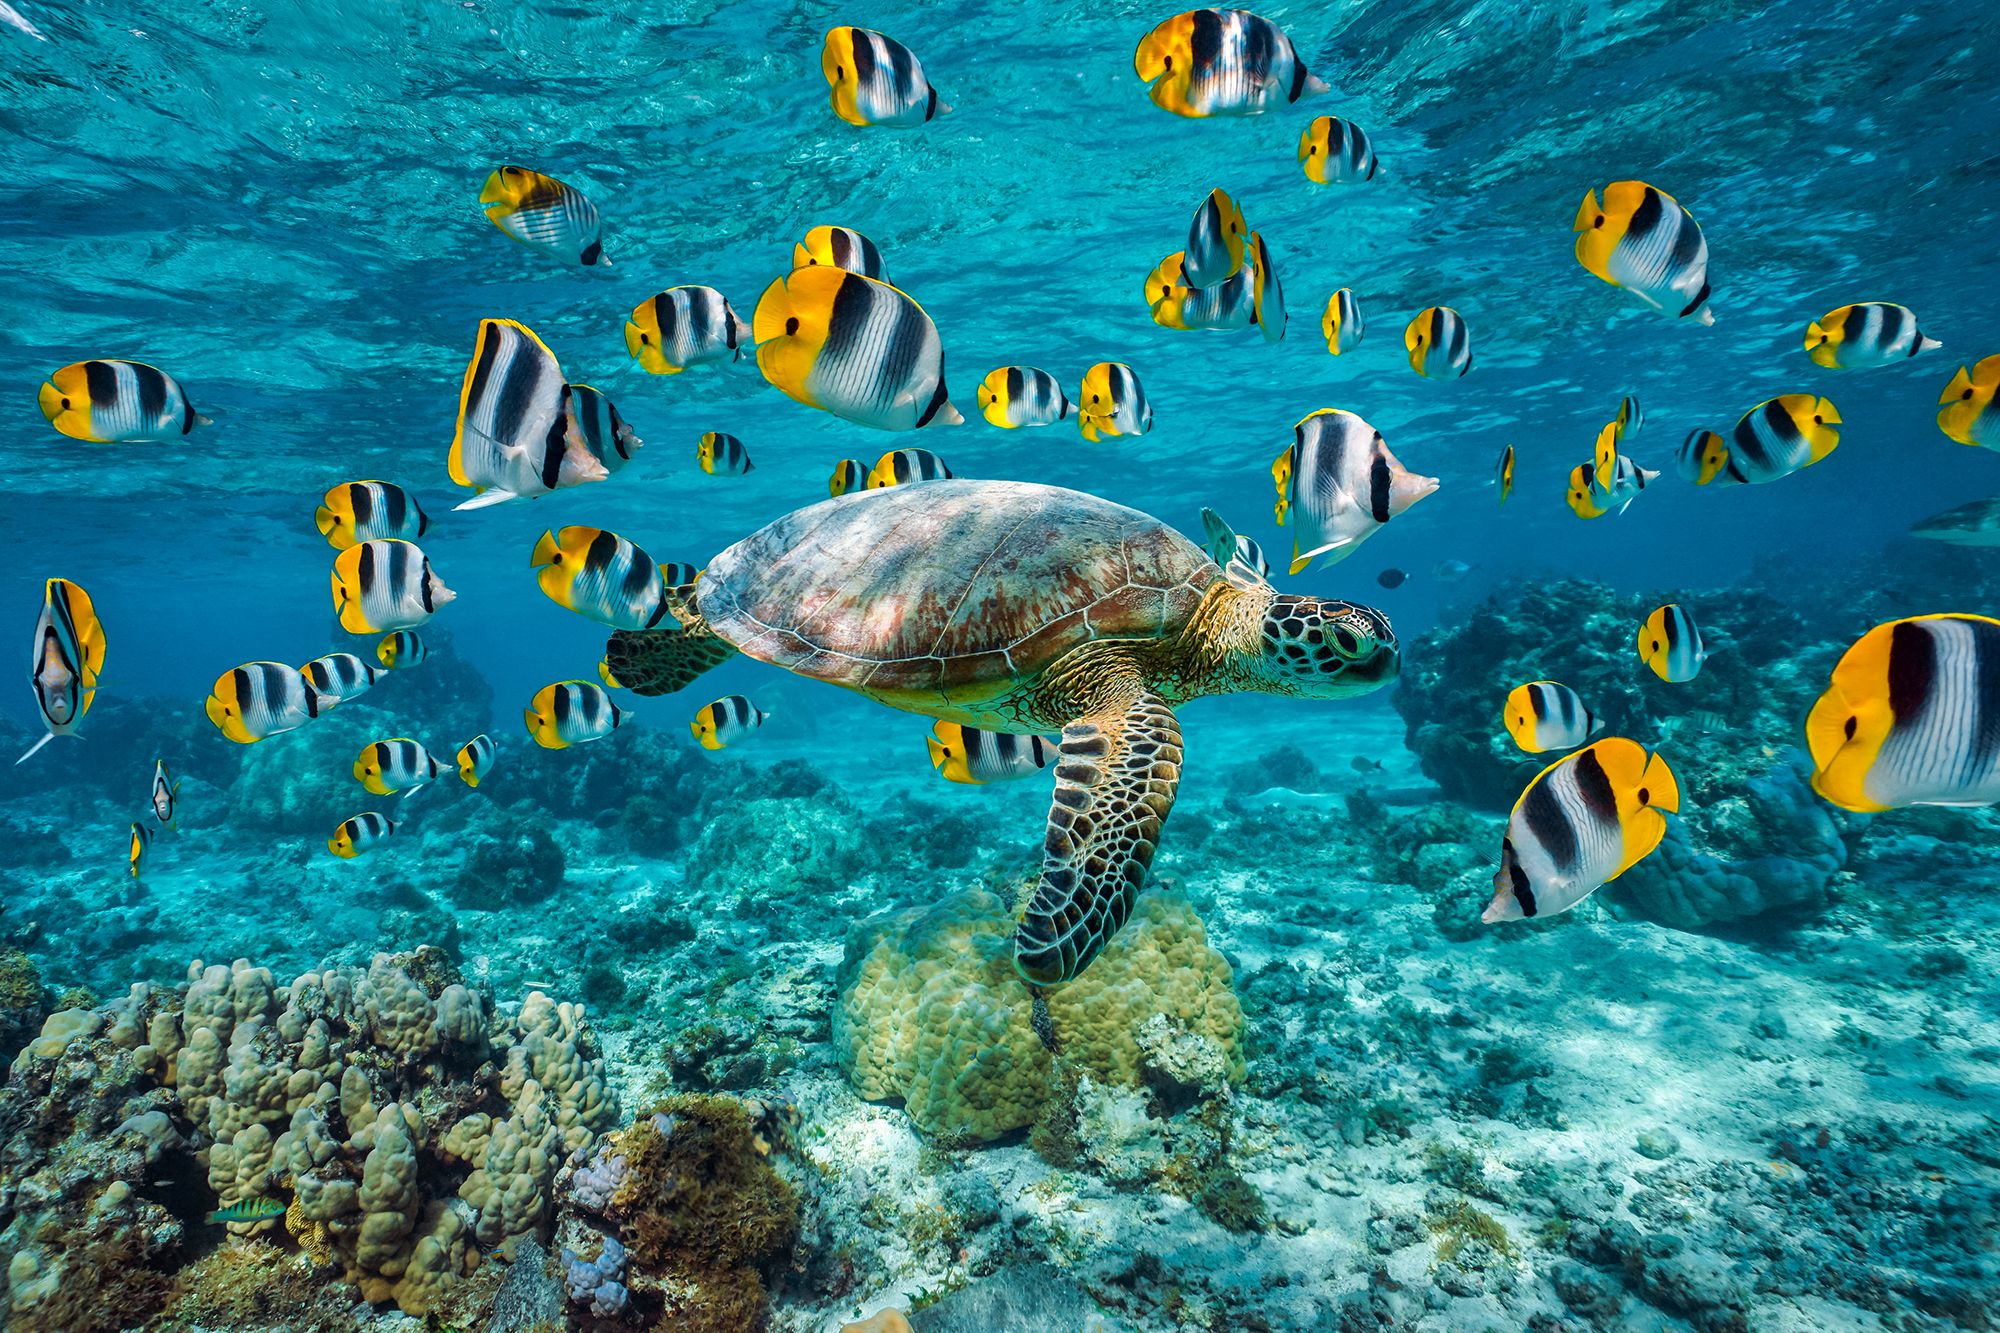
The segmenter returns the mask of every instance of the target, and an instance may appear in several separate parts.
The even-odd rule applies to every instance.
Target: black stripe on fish
[[[167,400],[167,381],[163,373],[152,367],[135,363],[132,368],[139,401],[140,420],[148,426],[161,418],[165,411]]]
[[[1921,714],[1936,683],[1937,647],[1929,629],[1919,621],[1902,621],[1892,629],[1887,674],[1890,706],[1896,722],[1900,724]]]
[[[371,488],[364,484],[349,484],[346,489],[356,531],[367,530],[374,516],[374,494]]]
[[[1681,310],[1680,314],[1683,318],[1692,313],[1700,307],[1709,299],[1711,292],[1710,284],[1705,278],[1703,283],[1693,299]]]
[[[1618,818],[1617,797],[1610,780],[1594,750],[1585,750],[1579,754],[1573,765],[1578,792],[1587,810],[1601,825],[1616,826]]]
[[[2000,629],[1980,621],[1962,621],[1971,632],[1971,649],[1975,657],[1972,742],[1971,751],[1974,772],[1982,772],[1991,767],[1996,757],[2000,755]]]
[[[564,384],[559,397],[559,406],[547,431],[537,469],[538,476],[545,490],[552,490],[556,488],[567,445],[566,438],[571,411],[571,391],[569,385]]]
[[[1546,686],[1538,684],[1530,686],[1529,695],[1532,710],[1537,720],[1545,720],[1548,715],[1548,690]]]
[[[92,360],[84,363],[87,396],[92,405],[98,407],[108,407],[116,401],[118,394],[118,377],[116,367],[103,360]]]
[[[1371,516],[1377,524],[1385,524],[1391,519],[1390,504],[1392,479],[1391,470],[1385,453],[1379,448],[1374,451],[1369,472],[1370,487],[1369,502]]]
[[[1504,868],[1509,877],[1510,888],[1525,917],[1532,918],[1537,914],[1537,905],[1530,879],[1520,864],[1511,839],[1507,838],[1503,840],[1502,860]]]
[[[948,403],[948,392],[942,373],[942,365],[940,361],[940,375],[930,400],[917,420],[917,427],[926,426],[933,420],[940,409]]]
[[[1191,77],[1206,78],[1214,72],[1220,61],[1225,34],[1223,14],[1213,9],[1193,10],[1189,42],[1191,67],[1188,72]]]
[[[1553,789],[1557,773],[1553,772],[1532,787],[1524,799],[1520,812],[1526,829],[1549,855],[1559,872],[1568,873],[1575,869],[1580,858],[1577,835]]]
[[[1662,224],[1664,217],[1664,205],[1657,190],[1649,186],[1643,191],[1641,202],[1630,217],[1625,235],[1636,243],[1641,242]]]

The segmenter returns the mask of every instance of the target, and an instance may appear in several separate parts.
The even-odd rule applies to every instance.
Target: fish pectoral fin
[[[1182,758],[1180,729],[1170,706],[1133,676],[1123,676],[1108,684],[1092,709],[1064,728],[1055,769],[1056,783],[1047,823],[1041,876],[1013,938],[1016,969],[1032,985],[1050,985],[1076,978],[1127,920],[1153,857],[1159,833],[1176,797]]]
[[[55,733],[48,732],[31,746],[15,761],[16,766],[24,762],[36,753],[54,738]]]
[[[524,497],[513,492],[500,489],[489,489],[472,498],[454,506],[454,511],[482,509]]]

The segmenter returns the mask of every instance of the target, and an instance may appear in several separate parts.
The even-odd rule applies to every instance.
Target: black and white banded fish
[[[1516,687],[1507,697],[1503,710],[1503,723],[1520,750],[1537,754],[1553,750],[1569,750],[1580,746],[1605,725],[1590,712],[1576,691],[1558,681],[1538,680]]]
[[[1253,266],[1246,265],[1229,278],[1204,288],[1186,284],[1183,252],[1176,252],[1161,261],[1144,282],[1143,294],[1155,324],[1178,330],[1233,330],[1247,327],[1255,321],[1258,274]]]
[[[30,682],[38,714],[46,733],[15,761],[23,762],[56,736],[73,736],[93,703],[105,653],[106,637],[89,595],[79,585],[67,579],[52,578],[45,581],[43,605],[35,626],[30,659]]]
[[[459,776],[468,786],[476,788],[491,769],[497,757],[497,744],[484,732],[459,747],[456,753],[456,760]]]
[[[386,795],[417,788],[436,780],[442,770],[438,762],[419,741],[406,737],[397,737],[370,743],[359,752],[352,769],[353,775],[371,794]]]
[[[559,605],[613,628],[632,630],[654,628],[667,615],[666,588],[661,569],[643,549],[616,533],[593,527],[575,525],[543,532],[530,557],[543,593]]]
[[[908,448],[884,452],[867,476],[866,489],[877,489],[919,482],[954,478],[954,474],[942,458],[927,449]]]
[[[85,442],[130,442],[166,439],[185,435],[212,421],[196,412],[181,385],[167,373],[141,362],[100,359],[74,363],[55,371],[39,390],[39,406],[51,425],[65,436]]]
[[[154,828],[134,821],[129,827],[128,844],[129,875],[136,880],[141,878],[143,866],[156,839]]]
[[[921,62],[906,46],[878,32],[849,26],[830,28],[822,46],[822,72],[829,86],[829,102],[839,118],[858,126],[914,127],[952,111],[926,77]]]
[[[331,579],[332,600],[343,629],[352,634],[372,634],[415,627],[426,623],[436,611],[457,597],[438,577],[422,549],[410,541],[378,540],[362,542],[341,552],[335,561]]]
[[[370,811],[356,815],[342,822],[327,843],[330,853],[345,859],[351,859],[368,851],[393,834],[397,827],[396,823],[380,813]]]
[[[411,630],[398,630],[383,636],[376,646],[376,657],[385,669],[398,670],[413,667],[426,660],[429,654],[428,646],[421,636]]]
[[[697,448],[697,464],[703,472],[712,475],[739,476],[748,474],[754,467],[747,447],[739,437],[721,432],[707,432],[699,437]]]
[[[1642,624],[1637,636],[1637,650],[1640,657],[1664,682],[1681,683],[1694,679],[1709,655],[1704,639],[1692,615],[1678,604],[1666,604],[1653,611]]]
[[[1328,84],[1310,73],[1287,35],[1269,20],[1243,9],[1210,9],[1191,10],[1162,21],[1143,38],[1135,52],[1134,67],[1156,106],[1187,118],[1252,115],[1280,108],[1328,91]]]
[[[1003,429],[1051,425],[1067,418],[1073,408],[1059,381],[1049,372],[1030,366],[1006,366],[989,372],[977,389],[977,401],[987,422]]]
[[[1703,428],[1694,428],[1684,439],[1677,456],[1677,472],[1683,479],[1701,486],[1710,485],[1729,463],[1729,447],[1719,433]]]
[[[363,541],[378,539],[416,540],[428,530],[428,518],[418,503],[401,485],[375,480],[342,482],[326,491],[315,513],[316,527],[335,550],[344,550]]]
[[[490,222],[519,243],[573,266],[610,267],[612,263],[602,250],[600,213],[583,192],[550,175],[508,164],[492,172],[483,185],[479,199]]]
[[[1586,194],[1573,221],[1576,259],[1583,267],[1606,282],[1625,289],[1653,309],[1710,326],[1715,322],[1709,306],[1708,249],[1703,233],[1691,214],[1669,195],[1641,181],[1626,180],[1605,185],[1601,206],[1595,189]]]
[[[1299,139],[1297,156],[1305,175],[1312,181],[1322,184],[1346,184],[1372,181],[1380,165],[1369,137],[1360,126],[1338,117],[1321,116],[1312,120]]]
[[[611,734],[629,715],[617,708],[603,687],[590,682],[571,680],[549,684],[537,692],[524,712],[526,727],[531,737],[543,748],[556,749],[601,739]]]
[[[875,242],[861,232],[848,227],[821,225],[810,229],[794,249],[793,266],[799,268],[819,265],[856,273],[886,283],[890,281],[882,254]]]
[[[1049,766],[1057,757],[1057,747],[1039,735],[987,731],[947,721],[937,721],[927,744],[933,766],[947,781],[969,785],[980,785],[1028,777]]]
[[[774,281],[760,297],[754,317],[757,363],[766,380],[795,400],[860,425],[898,431],[960,424],[962,417],[948,399],[941,342],[933,322],[918,303],[897,288],[850,271],[811,266]]]
[[[301,727],[338,702],[320,694],[300,671],[281,662],[259,661],[242,664],[218,677],[206,702],[207,717],[230,741],[246,744]]]
[[[1094,442],[1106,436],[1142,435],[1151,429],[1153,410],[1137,374],[1130,366],[1119,362],[1099,362],[1087,370],[1082,380],[1078,402],[1079,429],[1084,439]]]
[[[163,760],[156,759],[155,771],[149,788],[148,807],[154,822],[163,830],[174,831],[177,827],[179,781],[172,779]]]
[[[1351,289],[1343,287],[1335,291],[1328,301],[1320,324],[1329,354],[1338,356],[1358,345],[1365,334],[1365,320]]]
[[[1803,346],[1815,363],[1823,367],[1841,369],[1874,368],[1906,360],[1943,345],[1920,331],[1916,314],[1906,306],[1887,302],[1867,302],[1840,306],[1808,324]]]
[[[715,700],[701,708],[690,723],[691,733],[704,749],[720,750],[762,726],[770,715],[758,708],[743,695],[730,695]]]
[[[455,508],[474,509],[606,478],[607,468],[587,449],[560,364],[539,337],[524,325],[512,320],[482,319],[473,355],[462,381],[457,427],[447,461],[452,481],[480,493]]]
[[[616,473],[624,467],[643,443],[603,391],[587,385],[570,385],[570,410],[577,424],[586,451],[597,460],[607,474]]]
[[[354,653],[341,652],[324,655],[304,664],[300,669],[313,689],[321,695],[326,706],[331,707],[351,700],[365,693],[377,682],[379,671]]]
[[[1280,279],[1267,242],[1262,232],[1253,232],[1250,245],[1250,262],[1253,272],[1253,322],[1257,324],[1266,342],[1275,343],[1284,337],[1288,320]]]
[[[829,477],[828,489],[830,497],[836,497],[866,488],[869,471],[868,465],[859,460],[850,458],[838,462]]]
[[[1676,778],[1662,757],[1623,737],[1607,738],[1551,764],[1531,781],[1514,807],[1502,846],[1501,866],[1492,883],[1496,894],[1481,916],[1486,923],[1548,917],[1570,909],[1653,851],[1666,834],[1665,812],[1678,812],[1681,797]]]
[[[636,306],[623,328],[628,354],[652,374],[677,374],[696,365],[739,360],[751,339],[751,331],[718,289],[700,285],[683,285],[666,289]]]
[[[1433,306],[1422,311],[1406,325],[1405,340],[1409,363],[1415,372],[1428,378],[1455,378],[1464,376],[1473,366],[1469,329],[1460,313],[1448,306]]]
[[[1357,414],[1339,409],[1320,409],[1295,423],[1295,441],[1273,462],[1272,475],[1280,490],[1280,523],[1292,526],[1294,540],[1289,572],[1297,575],[1323,556],[1329,564],[1345,558],[1386,523],[1438,489],[1438,479],[1410,473],[1390,451],[1383,436]]]
[[[1217,188],[1211,191],[1194,213],[1182,262],[1183,285],[1195,288],[1207,288],[1234,276],[1244,264],[1249,240],[1249,229],[1240,208],[1224,190]]]
[[[1824,459],[1838,447],[1841,418],[1830,400],[1809,394],[1789,394],[1758,404],[1737,421],[1728,438],[1728,456],[1719,478],[1734,483],[1762,484],[1778,480]]]

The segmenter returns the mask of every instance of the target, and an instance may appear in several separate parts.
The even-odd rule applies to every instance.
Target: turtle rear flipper
[[[1050,985],[1076,978],[1128,918],[1151,863],[1161,827],[1175,800],[1182,758],[1180,730],[1167,702],[1134,682],[1131,688],[1103,701],[1098,708],[1064,728],[1045,842],[1043,873],[1015,933],[1015,963],[1022,976],[1035,985]]]
[[[606,645],[604,667],[616,684],[644,697],[674,693],[736,653],[734,646],[702,625],[699,629],[662,629],[614,632]]]

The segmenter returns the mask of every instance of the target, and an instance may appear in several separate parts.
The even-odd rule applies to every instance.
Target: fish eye
[[[1813,419],[1815,425],[1823,424],[1823,418],[1819,415],[1815,415]]]
[[[1649,789],[1641,787],[1637,793],[1638,804],[1645,805],[1649,803],[1650,793]]]
[[[1852,740],[1856,734],[1858,719],[1851,715],[1846,721],[1844,731],[1846,739]]]
[[[787,319],[786,326],[786,334],[789,336],[794,335],[798,332],[799,326],[799,320],[795,317]]]
[[[1600,214],[1595,217],[1593,224],[1593,228],[1601,228],[1605,221],[1604,215]]]
[[[71,408],[71,400],[67,397],[61,398],[61,407],[66,410]],[[1969,390],[1967,396],[1970,396]]]
[[[1163,69],[1169,71],[1173,69],[1173,56],[1167,56],[1163,58]]]
[[[650,345],[650,335],[642,332],[640,336],[640,341],[642,345]]]
[[[1974,389],[1968,388],[1961,395],[1962,400],[1971,400],[1974,396]],[[67,400],[64,400],[66,406],[68,405]]]

